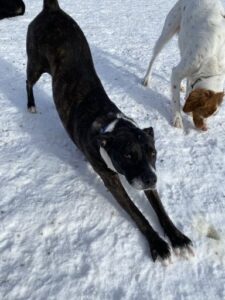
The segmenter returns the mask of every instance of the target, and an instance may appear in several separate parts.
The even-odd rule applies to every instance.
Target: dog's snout
[[[149,187],[154,186],[156,185],[157,179],[156,175],[154,174],[145,174],[142,176],[142,180],[145,185]]]

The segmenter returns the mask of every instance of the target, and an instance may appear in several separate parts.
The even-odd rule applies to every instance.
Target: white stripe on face
[[[142,179],[136,178],[132,180],[132,183],[129,183],[134,189],[139,190],[143,190],[143,186],[144,186],[142,181],[140,180]]]

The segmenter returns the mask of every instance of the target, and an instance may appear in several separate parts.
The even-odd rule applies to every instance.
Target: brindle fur
[[[42,73],[47,72],[52,75],[52,80],[53,96],[57,111],[66,130],[74,142],[84,154],[94,169],[102,179],[105,185],[125,211],[129,214],[149,242],[152,257],[154,261],[158,258],[164,259],[170,257],[170,251],[169,246],[156,232],[131,200],[122,185],[118,175],[107,167],[99,152],[99,141],[101,137],[100,129],[111,122],[120,111],[109,99],[96,73],[87,41],[78,25],[73,19],[60,9],[56,0],[45,0],[43,10],[33,21],[29,26],[27,37],[27,52],[28,56],[27,77],[28,109],[35,108],[33,92],[33,86],[40,77]],[[156,212],[163,228],[170,239],[174,248],[181,247],[187,247],[191,244],[190,240],[177,229],[167,215],[156,191],[145,191],[146,195]],[[116,131],[130,130],[134,134],[140,135],[144,132],[128,121],[122,120],[118,122]],[[153,136],[151,140],[154,145]]]

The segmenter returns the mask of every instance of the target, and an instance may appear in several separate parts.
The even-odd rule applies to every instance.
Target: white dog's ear
[[[154,138],[154,132],[153,127],[151,127],[143,129],[144,132],[148,135]]]
[[[205,106],[210,99],[214,98],[215,94],[216,95],[213,91],[204,89],[196,89],[191,92],[186,100],[183,110],[185,113],[189,113],[194,111],[199,108]]]

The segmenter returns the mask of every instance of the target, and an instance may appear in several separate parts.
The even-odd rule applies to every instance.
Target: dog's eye
[[[132,157],[133,156],[129,153],[125,153],[127,154],[124,154],[124,157],[127,159],[131,159]]]
[[[156,157],[156,151],[152,151],[151,154],[153,158]]]

